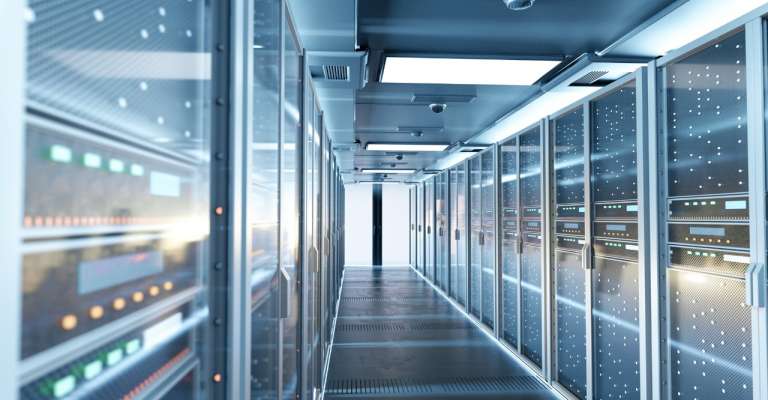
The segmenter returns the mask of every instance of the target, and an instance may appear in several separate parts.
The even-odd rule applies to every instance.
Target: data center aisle
[[[534,376],[497,346],[478,328],[410,268],[346,268],[326,391],[325,399],[370,399],[381,400],[411,398],[418,399],[551,399],[557,399]]]

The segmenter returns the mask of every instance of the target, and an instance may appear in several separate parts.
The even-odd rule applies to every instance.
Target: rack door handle
[[[766,267],[764,264],[756,263],[751,263],[748,268],[745,276],[746,280],[746,304],[756,308],[761,308],[766,306]]]
[[[280,318],[285,319],[290,318],[291,314],[290,300],[292,296],[292,291],[291,278],[287,271],[280,267],[279,273],[280,309]]]
[[[588,270],[593,268],[592,257],[591,245],[587,243],[586,242],[583,246],[582,251],[582,263],[583,269]]]

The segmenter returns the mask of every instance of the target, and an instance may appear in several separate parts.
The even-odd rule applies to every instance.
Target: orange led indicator
[[[222,380],[223,379],[221,374],[219,373],[215,373],[213,376],[213,381],[217,383],[220,383]]]
[[[77,326],[78,321],[76,316],[71,314],[64,316],[61,320],[61,326],[64,330],[69,331],[70,331],[76,328]]]
[[[115,310],[119,311],[125,308],[126,304],[126,300],[120,297],[118,298],[116,298],[113,302],[113,307]]]
[[[102,306],[97,305],[90,308],[89,313],[89,315],[92,319],[96,320],[101,319],[104,315],[104,310]]]
[[[143,292],[137,291],[132,294],[132,300],[137,303],[139,303],[143,301],[144,300],[144,296]]]

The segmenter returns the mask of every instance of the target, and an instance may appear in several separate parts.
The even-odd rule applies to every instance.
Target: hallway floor
[[[410,268],[346,268],[325,399],[329,400],[342,399],[369,399],[382,400],[412,398],[417,399],[473,399],[496,400],[524,399],[528,400],[557,399],[533,375],[496,345],[477,327]]]

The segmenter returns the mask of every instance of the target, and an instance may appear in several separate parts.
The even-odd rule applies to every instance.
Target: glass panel
[[[458,289],[457,250],[456,230],[458,229],[457,222],[456,202],[457,194],[457,168],[451,169],[449,174],[450,188],[449,193],[450,205],[449,212],[450,230],[447,234],[450,245],[450,282],[449,293],[452,298],[458,299],[457,293]]]
[[[586,276],[583,264],[582,250],[584,245],[584,218],[585,214],[584,195],[584,116],[582,106],[577,108],[554,121],[553,129],[556,212],[555,288],[556,306],[556,355],[557,381],[579,398],[586,399],[586,316],[585,312],[586,290]]]
[[[637,254],[638,243],[637,230],[637,181],[636,152],[637,132],[635,83],[631,82],[591,103],[591,145],[593,216],[594,269],[592,273],[593,311],[592,319],[593,327],[594,391],[596,400],[615,398],[618,393],[625,399],[640,399],[639,340],[639,297]]]
[[[518,247],[519,243],[518,228],[518,152],[517,139],[512,139],[501,146],[501,187],[502,249],[502,313],[503,317],[502,333],[503,339],[514,347],[518,346],[518,310],[519,276]]]
[[[724,399],[752,399],[752,343],[751,310],[744,302],[745,283],[743,279],[749,261],[748,158],[746,114],[747,110],[745,32],[736,32],[723,39],[665,67],[668,185],[669,224],[670,264],[668,271],[668,285],[670,391],[680,399],[695,399],[709,393]]]
[[[495,269],[495,198],[494,163],[495,159],[493,150],[483,153],[481,157],[482,169],[482,198],[483,216],[482,227],[484,234],[484,242],[482,248],[482,287],[483,307],[482,312],[483,318],[483,322],[490,327],[494,327],[495,321],[494,299],[496,278]]]
[[[457,256],[455,262],[457,273],[457,293],[456,297],[460,304],[467,305],[467,261],[466,242],[467,238],[466,215],[466,169],[465,164],[460,164],[456,170],[456,196],[454,206],[457,221],[456,228],[458,231],[458,240],[456,240],[457,251],[456,252]]]
[[[442,173],[436,177],[436,275],[435,280],[437,285],[444,290],[447,288],[447,280],[445,274],[447,272],[446,233],[448,228],[446,219],[447,213],[447,207],[445,191],[447,187],[447,173]]]
[[[284,103],[282,141],[282,158],[283,162],[281,188],[281,260],[282,268],[292,283],[300,279],[301,269],[298,251],[301,236],[299,216],[301,200],[298,195],[300,180],[297,173],[300,169],[302,153],[300,149],[303,138],[302,123],[303,116],[295,111],[301,109],[303,81],[301,72],[302,63],[297,46],[290,30],[286,30],[284,40],[285,45],[283,62],[285,78],[284,87],[285,92]],[[282,344],[282,391],[284,400],[293,399],[298,395],[300,358],[299,347],[301,308],[299,291],[294,287],[290,294],[288,305],[288,318],[283,321]]]
[[[581,254],[561,251],[555,251],[556,272],[556,296],[557,302],[556,315],[557,337],[557,381],[582,400],[586,397],[586,324],[584,303],[585,291],[585,274],[582,264]]]
[[[436,256],[435,246],[435,178],[430,178],[426,184],[426,232],[426,246],[425,265],[426,275],[430,280],[434,282],[435,276],[435,254]]]
[[[255,24],[263,28],[255,32],[254,45],[254,99],[253,112],[254,118],[253,141],[252,200],[249,206],[251,233],[250,261],[251,265],[251,333],[252,363],[260,368],[251,368],[251,399],[277,399],[278,384],[279,298],[277,275],[280,250],[278,246],[279,188],[279,122],[280,114],[279,93],[280,77],[278,73],[280,66],[280,0],[266,0],[255,3],[263,12],[256,14]]]
[[[481,191],[481,182],[482,174],[481,170],[480,157],[475,157],[469,161],[470,197],[470,220],[471,238],[470,261],[470,312],[479,318],[481,315],[481,283],[482,279],[481,264],[481,250],[482,214]]]
[[[177,397],[190,392],[172,386],[172,371],[203,361],[197,338],[208,324],[207,284],[209,223],[210,61],[208,54],[210,9],[201,1],[168,3],[155,0],[124,2],[27,0],[27,80],[23,220],[3,222],[21,225],[23,238],[20,359],[35,362],[34,378],[22,377],[21,399],[151,397],[158,385]],[[191,399],[201,395],[196,371],[183,378],[196,381]],[[6,39],[23,44],[22,37]],[[63,356],[50,350],[68,350]],[[19,372],[6,369],[6,375]]]
[[[537,365],[542,366],[542,326],[543,322],[542,309],[542,256],[541,252],[542,232],[542,197],[541,188],[542,159],[541,136],[539,128],[534,128],[520,136],[519,147],[520,157],[521,207],[523,244],[521,262],[521,349],[523,354]]]

